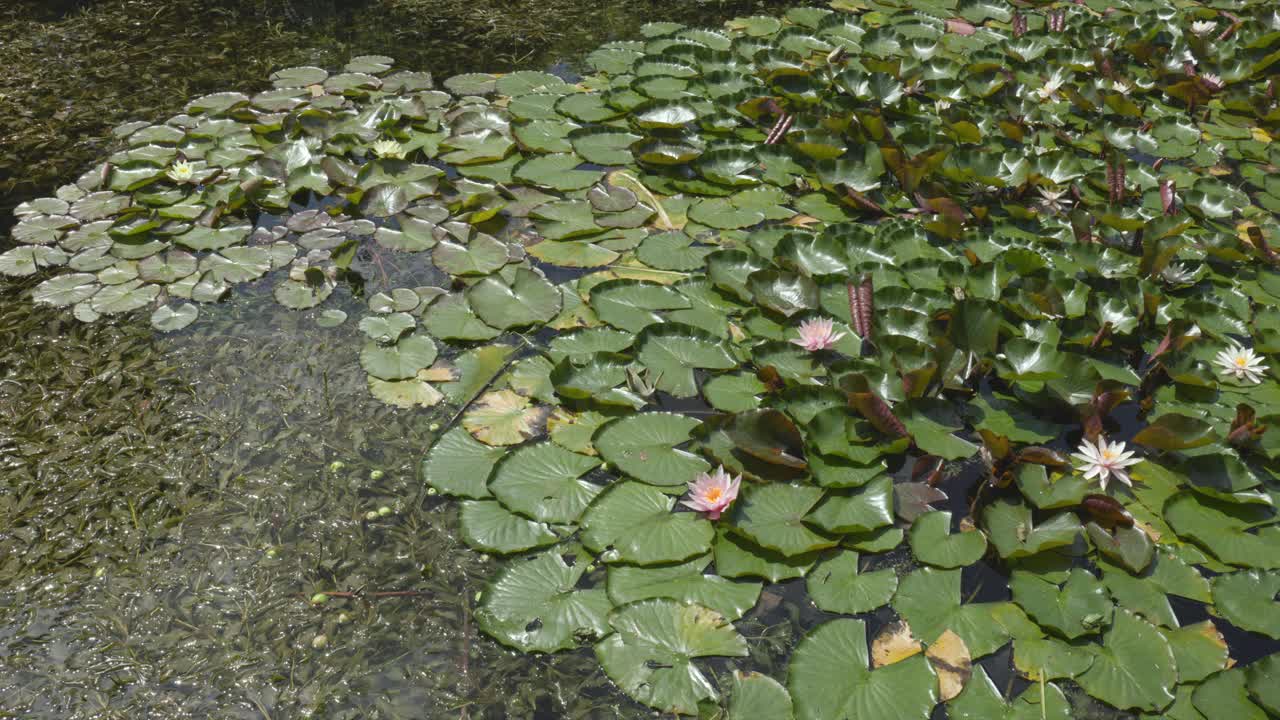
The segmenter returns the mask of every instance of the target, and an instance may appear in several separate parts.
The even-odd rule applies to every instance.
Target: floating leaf
[[[557,543],[561,539],[547,524],[530,520],[515,514],[494,500],[468,500],[460,503],[459,520],[462,537],[469,547],[484,552],[503,554],[516,553]]]
[[[709,552],[714,534],[711,523],[692,512],[672,512],[676,500],[655,487],[632,481],[615,484],[594,501],[582,519],[582,542],[589,549],[604,556],[608,561],[644,565],[678,562]]]
[[[688,442],[692,430],[700,424],[696,419],[669,413],[643,413],[613,421],[603,426],[593,437],[593,443],[603,458],[624,473],[649,484],[661,486],[681,486],[694,480],[697,474],[709,471],[712,466],[699,456],[675,446]]]
[[[1103,643],[1094,650],[1095,658],[1093,665],[1077,678],[1077,682],[1091,695],[1118,708],[1156,712],[1166,707],[1174,701],[1172,690],[1178,679],[1174,656],[1168,643],[1155,627],[1122,608],[1117,611],[1110,629],[1104,634]]]
[[[580,477],[600,465],[600,459],[571,452],[551,443],[544,442],[519,448],[506,455],[496,466],[489,480],[489,490],[504,506],[541,522],[564,524],[575,523],[592,499],[604,489]]]
[[[539,434],[548,412],[546,408],[530,405],[529,399],[509,390],[500,390],[487,393],[479,398],[463,416],[463,426],[477,439],[489,445],[501,446],[518,444]]]
[[[788,687],[794,700],[796,716],[799,720],[825,720],[844,717],[851,718],[872,717],[884,720],[926,720],[938,699],[936,677],[926,657],[919,655],[870,671],[865,626],[861,620],[839,619],[822,624],[808,634],[797,646],[788,671]]]
[[[699,701],[718,699],[718,694],[693,661],[698,658],[712,656],[747,656],[747,643],[721,615],[705,607],[663,599],[638,601],[615,610],[608,620],[614,632],[595,645],[595,653],[606,673],[623,691],[640,702],[663,712],[696,714]]]
[[[806,579],[806,589],[813,601],[819,608],[828,612],[851,614],[858,614],[870,612],[888,603],[893,596],[898,584],[896,573],[891,567],[866,573],[859,573],[859,556],[856,552],[842,551],[821,562],[811,570]]]
[[[919,562],[944,568],[955,568],[973,564],[982,557],[987,547],[986,537],[980,531],[972,530],[951,534],[951,512],[928,512],[915,519],[910,530],[909,539],[913,553]]]
[[[611,606],[603,588],[576,589],[587,563],[581,560],[568,564],[560,553],[552,549],[528,559],[517,559],[497,574],[476,611],[476,618],[482,630],[504,644],[525,652],[553,652],[575,647],[580,636],[598,636],[608,631],[606,619]]]
[[[498,460],[506,454],[506,449],[501,446],[494,447],[477,441],[462,427],[454,427],[444,434],[433,446],[421,465],[423,479],[428,485],[445,494],[467,498],[482,499],[492,497],[485,482]]]
[[[716,575],[707,575],[704,571],[711,558],[707,556],[699,556],[680,564],[656,567],[634,567],[623,565],[613,565],[609,567],[608,588],[610,598],[618,607],[638,600],[654,598],[667,598],[681,602],[698,604],[716,611],[730,621],[739,619],[756,604],[761,588],[761,583],[735,582]]]

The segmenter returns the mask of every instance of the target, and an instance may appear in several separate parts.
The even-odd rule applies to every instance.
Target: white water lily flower
[[[943,98],[939,98],[935,103],[936,111],[940,113],[948,109],[952,106],[952,102],[950,100]]]
[[[1214,21],[1194,21],[1191,25],[1191,31],[1195,36],[1204,37],[1215,30],[1217,23]]]
[[[405,154],[405,150],[399,142],[391,139],[385,139],[375,142],[372,146],[372,150],[378,157],[390,159],[403,159]]]
[[[1098,478],[1101,487],[1104,492],[1110,478],[1114,477],[1126,485],[1133,486],[1126,468],[1139,463],[1142,459],[1134,457],[1134,451],[1126,451],[1124,442],[1108,443],[1104,436],[1099,435],[1096,445],[1084,439],[1073,457],[1084,464],[1078,470],[1083,470],[1085,479]]]
[[[193,178],[194,172],[192,165],[186,161],[176,161],[167,172],[168,177],[175,182],[180,183],[190,182]]]
[[[1125,80],[1114,80],[1112,83],[1112,87],[1113,91],[1125,96],[1129,95],[1132,91],[1134,86]]]
[[[1056,191],[1042,186],[1036,188],[1041,197],[1035,202],[1035,206],[1042,212],[1049,214],[1061,213],[1072,204],[1071,201],[1061,199],[1067,194],[1068,190],[1064,189]]]
[[[1060,74],[1056,73],[1046,80],[1043,86],[1036,91],[1037,95],[1042,101],[1046,101],[1055,96],[1065,82],[1064,78]]]
[[[1166,283],[1172,285],[1180,285],[1189,284],[1195,280],[1196,270],[1188,267],[1187,265],[1178,263],[1172,263],[1163,269],[1160,274],[1160,279]]]
[[[1229,375],[1239,379],[1247,380],[1256,384],[1262,382],[1263,375],[1270,367],[1262,364],[1263,358],[1255,353],[1251,348],[1247,349],[1237,345],[1233,345],[1217,354],[1214,361],[1220,368],[1219,372],[1224,375]]]
[[[1204,73],[1199,77],[1214,90],[1219,90],[1223,88],[1224,84],[1222,78],[1216,74],[1208,73]]]

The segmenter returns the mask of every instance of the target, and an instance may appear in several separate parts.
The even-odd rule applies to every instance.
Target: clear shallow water
[[[369,718],[638,717],[649,713],[612,690],[589,651],[544,658],[510,653],[477,633],[470,612],[492,565],[457,541],[455,504],[426,494],[415,467],[445,416],[390,409],[370,397],[353,349],[360,346],[354,320],[328,330],[315,325],[316,313],[287,311],[270,299],[270,285],[242,288],[183,333],[157,337],[143,316],[87,326],[22,297],[33,282],[0,283],[0,518],[0,718]],[[606,3],[546,3],[544,15],[520,38],[503,37],[498,27],[477,42],[456,32],[473,26],[486,3],[472,3],[454,24],[437,3],[428,31],[371,15],[369,7],[410,8],[414,3],[313,4],[320,12],[291,20],[249,2],[201,3],[205,16],[184,18],[165,2],[9,6],[0,17],[23,29],[19,58],[42,58],[52,69],[90,61],[112,37],[126,53],[130,23],[151,26],[133,42],[125,84],[139,87],[136,107],[106,79],[93,94],[96,114],[73,79],[42,75],[37,87],[63,98],[69,112],[41,118],[58,130],[43,148],[22,148],[34,172],[8,174],[0,230],[7,239],[8,207],[72,179],[102,153],[110,125],[135,117],[162,119],[202,92],[260,87],[272,67],[301,61],[335,66],[351,55],[378,52],[445,77],[458,71],[543,67],[608,39],[630,36],[643,21],[665,18],[710,25],[767,3],[638,3],[625,10]],[[798,633],[798,624],[774,617],[745,627],[763,670],[773,670]],[[372,292],[401,272],[389,258],[363,258]],[[598,24],[573,24],[553,13],[607,8]],[[325,304],[356,316],[357,301],[344,286]],[[318,590],[353,593],[315,606],[309,600]],[[177,62],[147,44],[184,52]],[[238,61],[222,76],[215,69],[230,56]],[[187,66],[213,66],[207,76],[191,74]]]

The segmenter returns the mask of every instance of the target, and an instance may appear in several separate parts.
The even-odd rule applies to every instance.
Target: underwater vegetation
[[[461,563],[500,557],[464,619],[513,652],[569,659],[639,703],[664,713],[730,718],[930,718],[941,705],[949,718],[1248,717],[1279,714],[1280,566],[1280,284],[1274,142],[1280,15],[1265,3],[886,3],[836,0],[826,7],[736,18],[713,30],[651,22],[638,39],[609,42],[586,55],[587,73],[526,71],[435,76],[375,54],[353,57],[338,70],[304,64],[272,71],[268,90],[201,95],[168,120],[119,125],[111,154],[50,196],[21,203],[0,273],[32,281],[29,299],[87,323],[136,314],[161,332],[198,333],[205,315],[238,292],[272,296],[293,333],[345,338],[375,415],[421,418],[406,462],[418,465],[423,494],[457,509]],[[312,605],[431,593],[422,587],[394,588],[365,573],[382,591],[315,589]],[[766,629],[783,614],[804,627],[793,649]],[[369,524],[396,512],[388,505],[363,511]]]

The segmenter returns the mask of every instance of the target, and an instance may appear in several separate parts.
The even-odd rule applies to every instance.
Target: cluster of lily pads
[[[1280,640],[1280,379],[1280,293],[1275,70],[1280,54],[1280,15],[1261,2],[1047,4],[1033,9],[987,1],[833,2],[829,7],[733,20],[717,31],[651,23],[641,40],[609,43],[586,57],[592,74],[571,80],[540,72],[456,75],[437,90],[429,74],[394,70],[388,57],[357,57],[339,74],[308,66],[277,71],[269,91],[203,96],[174,119],[119,128],[122,149],[53,196],[23,205],[0,271],[17,277],[66,266],[32,290],[33,301],[69,307],[80,320],[146,309],[159,330],[181,330],[235,285],[267,278],[279,303],[302,310],[320,306],[343,284],[367,302],[360,359],[375,397],[407,409],[447,403],[457,412],[422,464],[425,483],[459,499],[464,539],[478,551],[511,557],[479,601],[479,627],[512,649],[550,653],[591,645],[606,674],[630,697],[664,712],[695,714],[721,703],[728,718],[926,718],[943,701],[951,718],[1072,717],[1067,685],[1116,708],[1154,717],[1260,717],[1280,713],[1280,655],[1236,667],[1219,626]],[[784,681],[742,671],[716,684],[701,657],[744,658],[749,645],[733,624],[756,608],[764,584],[803,580],[808,600],[831,616],[798,643]],[[984,603],[961,598],[963,569],[983,562],[1007,572],[1011,598]],[[1007,699],[978,662],[1012,642],[1012,667],[1035,685]],[[887,608],[897,620],[869,643],[866,614]],[[319,325],[343,323],[343,310],[317,310]]]

